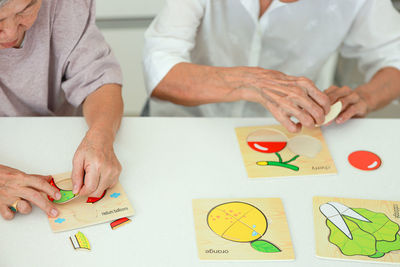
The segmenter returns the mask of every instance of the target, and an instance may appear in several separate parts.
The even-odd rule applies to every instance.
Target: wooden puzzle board
[[[302,132],[297,134],[289,133],[283,126],[277,125],[271,125],[267,126],[245,127],[235,128],[245,167],[249,178],[266,178],[277,177],[300,176],[336,174],[337,172],[335,165],[323,136],[322,132],[320,128],[307,129],[303,128]],[[296,171],[290,169],[277,166],[260,166],[255,163],[262,161],[278,161],[278,156],[274,153],[261,153],[251,148],[248,144],[247,140],[248,136],[256,131],[263,129],[269,129],[276,130],[283,134],[289,140],[297,136],[310,136],[320,141],[321,149],[315,158],[310,158],[306,156],[301,156],[289,164],[297,166],[300,170]],[[287,146],[282,150],[279,153],[283,161],[290,160],[297,155],[288,149],[289,145],[285,145]],[[307,150],[305,154],[310,154]]]
[[[379,258],[373,258],[363,255],[345,256],[337,246],[328,240],[331,231],[327,226],[327,221],[325,216],[320,212],[320,206],[325,203],[332,202],[337,202],[345,205],[351,208],[363,208],[375,212],[383,213],[393,222],[400,225],[400,218],[399,214],[400,202],[396,201],[371,200],[361,199],[337,198],[331,197],[313,197],[313,207],[314,221],[316,245],[316,255],[319,257],[339,260],[356,261],[378,262],[391,263],[400,263],[400,250],[392,251]]]
[[[201,260],[215,260],[232,261],[239,260],[250,261],[279,260],[294,260],[295,257],[285,213],[281,199],[277,198],[250,198],[248,199],[196,199],[192,200],[195,227],[197,240],[198,255]],[[213,231],[217,228],[212,224],[213,230],[210,227],[208,219],[217,219],[216,216],[210,217],[216,213],[210,211],[217,210],[222,203],[237,202],[246,204],[249,209],[241,214],[235,214],[235,208],[232,211],[232,216],[237,216],[238,220],[230,222],[230,230],[240,228],[234,228],[233,225],[239,225],[243,226],[242,222],[246,223],[244,227],[244,232],[248,225],[252,226],[260,235],[257,240],[265,240],[273,244],[281,250],[280,252],[270,253],[266,253],[255,250],[251,245],[247,238],[253,238],[251,234],[247,237],[245,232],[240,233],[231,231],[230,235],[220,235]],[[244,216],[250,216],[246,219],[256,220],[258,219],[251,216],[260,212],[264,215],[267,221],[265,234],[262,222],[254,223],[255,225],[249,224],[245,220]],[[228,240],[236,235],[241,235],[242,242]],[[221,217],[220,220],[225,220],[225,217]],[[240,206],[236,211],[239,213]],[[227,210],[228,214],[231,211]],[[263,220],[262,218],[257,218]]]
[[[57,218],[48,218],[53,232],[58,232],[65,231],[102,223],[118,219],[122,217],[126,217],[134,215],[134,211],[120,183],[110,189],[108,189],[104,197],[96,203],[86,203],[88,197],[79,196],[67,203],[63,204],[55,204],[60,213]],[[65,190],[71,190],[72,186],[71,173],[65,173],[63,174],[53,175],[55,183],[61,188]]]

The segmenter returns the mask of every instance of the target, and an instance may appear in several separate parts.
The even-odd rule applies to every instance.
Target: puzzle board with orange
[[[400,264],[400,217],[399,213],[400,201],[391,201],[341,198],[325,197],[314,197],[313,202],[315,234],[316,242],[316,253],[318,257],[354,261],[394,263]]]
[[[336,174],[337,172],[335,165],[323,136],[321,129],[317,128],[310,129],[304,128],[301,133],[295,134],[288,132],[283,126],[277,125],[271,125],[267,126],[245,127],[236,128],[236,132],[245,167],[249,178],[262,178],[279,177],[332,174]]]
[[[295,257],[285,213],[281,199],[275,198],[250,198],[248,199],[195,199],[192,201],[195,227],[196,232],[198,255],[201,260],[224,260],[228,261],[235,260],[255,261],[272,260],[293,260]]]
[[[71,173],[63,173],[65,174],[54,175],[52,184],[59,189],[62,196],[61,201],[53,201],[59,211],[59,216],[56,218],[48,218],[53,232],[58,232],[70,230],[111,221],[124,217],[132,216],[134,211],[130,202],[120,183],[109,189],[103,194],[103,196],[97,199],[81,196],[77,196],[72,193],[72,186]]]

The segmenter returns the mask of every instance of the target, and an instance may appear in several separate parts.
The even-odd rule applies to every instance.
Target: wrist
[[[112,145],[115,139],[115,132],[109,127],[91,126],[93,127],[90,127],[86,134],[86,138],[93,139],[98,141],[106,145],[108,144]]]
[[[368,91],[366,87],[367,87],[367,84],[356,89],[356,91],[361,99],[364,101],[367,107],[367,113],[369,113],[377,109],[377,105],[375,102],[375,100]]]

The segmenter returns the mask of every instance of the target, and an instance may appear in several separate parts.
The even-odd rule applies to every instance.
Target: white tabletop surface
[[[221,119],[125,118],[116,141],[116,152],[123,166],[123,170],[120,179],[134,207],[136,214],[130,223],[112,232],[108,223],[82,229],[92,244],[92,252],[73,250],[68,237],[78,231],[53,234],[45,215],[36,207],[29,216],[17,215],[13,221],[5,221],[0,218],[0,267],[31,266],[136,266],[289,266],[380,266],[375,264],[319,259],[315,255],[312,203],[312,196],[330,196],[390,200],[400,200],[399,154],[400,148],[400,120],[354,120],[342,126],[332,125],[322,130],[338,169],[338,175],[311,177],[251,180],[247,178],[235,134],[234,127],[275,124],[273,119]],[[296,261],[282,262],[203,262],[198,260],[191,202],[193,198],[243,198],[276,197],[282,198],[286,212],[296,257]],[[0,163],[32,173],[53,174],[70,171],[72,157],[87,128],[83,118],[1,118],[0,123]],[[383,163],[381,168],[373,172],[362,172],[351,167],[347,161],[348,154],[359,149],[372,151],[381,156]]]

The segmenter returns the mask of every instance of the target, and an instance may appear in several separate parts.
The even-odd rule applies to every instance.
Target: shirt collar
[[[259,13],[260,11],[259,0],[240,0],[241,3],[245,8],[254,20],[257,21],[259,20]],[[273,0],[271,4],[266,12],[272,12],[272,11],[281,7],[287,5],[287,3],[282,2],[278,0]]]

